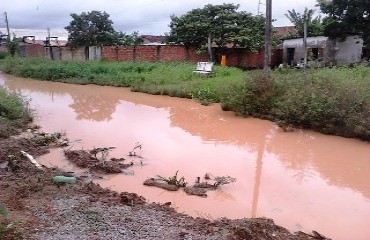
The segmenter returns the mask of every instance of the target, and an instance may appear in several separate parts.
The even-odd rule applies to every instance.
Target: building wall
[[[357,63],[361,62],[361,58],[363,45],[363,41],[360,37],[356,36],[350,36],[352,37],[347,37],[345,41],[336,41],[334,50],[336,51],[335,57],[335,61],[337,65],[348,65],[353,63]]]
[[[326,37],[321,36],[317,37],[311,37],[307,38],[307,44],[308,58],[310,57],[310,53],[313,48],[319,48],[319,66],[323,66],[332,63],[338,65],[348,65],[353,63],[357,63],[361,61],[361,57],[363,44],[363,40],[356,36],[347,37],[345,41],[342,41],[338,39],[334,40],[331,40]],[[291,39],[283,41],[283,62],[288,64],[288,52],[289,48],[295,48],[294,61],[296,62],[300,62],[300,60],[304,58],[304,53],[303,38],[296,39]]]
[[[294,48],[295,50],[294,56],[294,60],[296,63],[301,61],[302,58],[304,58],[303,38],[299,38],[295,39],[292,39],[284,40],[283,45],[283,61],[284,63],[288,63],[288,49],[290,48]],[[321,37],[308,37],[307,40],[307,48],[317,48],[322,49],[322,56],[319,57],[321,57],[323,61],[327,61],[327,57],[328,55],[327,51],[328,43],[328,38],[323,36]]]

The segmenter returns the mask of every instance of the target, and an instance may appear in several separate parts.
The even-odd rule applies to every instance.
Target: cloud
[[[45,29],[49,27],[53,29],[62,29],[67,26],[71,19],[69,13],[77,13],[86,12],[94,10],[105,11],[110,14],[112,21],[113,19],[115,29],[128,33],[138,31],[142,34],[148,34],[159,35],[169,31],[170,14],[180,15],[184,14],[192,9],[202,7],[207,4],[221,4],[228,1],[220,0],[210,0],[206,1],[192,0],[181,1],[179,0],[139,0],[135,1],[113,0],[92,0],[88,1],[84,0],[35,0],[31,1],[17,0],[1,0],[2,10],[7,11],[11,28],[34,29]],[[293,0],[279,1],[273,0],[273,18],[276,19],[275,26],[291,25],[284,15],[288,10],[293,9],[302,12],[305,7],[314,8],[317,0],[303,0],[299,1]],[[239,10],[247,11],[257,15],[258,4],[258,0],[234,0],[233,4],[240,4]],[[0,29],[5,27],[4,17],[0,17]],[[264,11],[264,5],[260,6]]]

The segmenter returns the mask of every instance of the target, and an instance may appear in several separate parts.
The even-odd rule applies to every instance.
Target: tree
[[[12,40],[8,39],[6,41],[5,45],[9,53],[13,58],[18,50],[19,43],[21,40],[14,35]]]
[[[69,36],[70,46],[75,47],[86,46],[109,45],[115,45],[117,42],[118,33],[114,29],[112,20],[109,19],[109,13],[97,11],[87,12],[88,13],[82,12],[80,15],[73,13],[69,15],[74,19],[64,28],[69,32]]]
[[[167,42],[188,46],[192,46],[200,48],[204,48],[207,44],[209,37],[214,44],[221,48],[226,48],[227,46],[236,47],[245,47],[252,51],[257,51],[264,46],[264,27],[265,19],[261,16],[252,16],[252,14],[243,11],[241,12],[237,12],[239,5],[230,4],[216,5],[207,4],[202,8],[194,9],[179,17],[172,15],[170,25],[171,30],[167,38]]]
[[[319,36],[324,34],[324,26],[322,22],[321,16],[312,17],[314,16],[315,10],[305,8],[305,12],[307,12],[307,36],[311,37],[314,36]],[[288,10],[288,13],[284,15],[290,20],[292,24],[294,24],[297,30],[297,34],[300,38],[304,36],[304,12],[303,14],[296,12],[293,8],[292,10]]]
[[[318,0],[318,5],[323,13],[327,14],[327,17],[324,18],[325,27],[324,31],[325,35],[331,38],[336,38],[338,37],[343,39],[348,36],[353,35],[358,35],[364,39],[364,44],[370,47],[370,0],[357,0],[353,1],[343,0]]]

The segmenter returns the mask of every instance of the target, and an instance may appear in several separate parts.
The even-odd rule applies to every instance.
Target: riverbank
[[[213,77],[200,76],[192,73],[195,65],[187,63],[144,63],[122,62],[98,62],[92,61],[80,62],[50,61],[42,59],[16,58],[8,58],[0,62],[0,70],[18,76],[53,81],[58,81],[79,84],[92,84],[125,87],[129,87],[134,91],[195,99],[205,104],[220,102],[224,110],[231,110],[242,116],[252,116],[271,120],[286,128],[292,126],[311,129],[324,133],[370,140],[370,87],[367,82],[370,74],[370,68],[364,66],[302,70],[288,69],[277,70],[273,72],[271,80],[263,78],[260,71],[252,71],[244,72],[238,69],[215,66]]]
[[[148,202],[143,198],[133,193],[120,193],[104,189],[93,183],[84,181],[83,178],[77,178],[77,182],[70,184],[57,184],[52,181],[53,176],[72,174],[64,172],[56,168],[47,168],[39,169],[20,153],[21,149],[35,157],[47,153],[50,147],[37,141],[30,135],[30,131],[26,130],[22,135],[3,137],[0,142],[0,190],[0,203],[5,205],[9,213],[7,217],[0,215],[0,237],[5,240],[12,239],[166,239],[297,239],[312,239],[310,236],[301,232],[294,234],[283,228],[274,224],[272,220],[263,218],[231,220],[227,219],[220,219],[215,221],[199,218],[195,218],[175,212],[169,203],[162,205]],[[36,126],[24,125],[22,129],[36,129]],[[18,126],[8,122],[12,126],[15,130]],[[4,122],[0,122],[1,127]]]

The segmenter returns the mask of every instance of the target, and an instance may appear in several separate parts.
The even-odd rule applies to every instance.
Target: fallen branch
[[[185,187],[187,184],[187,182],[186,182],[184,177],[180,177],[182,178],[178,179],[178,171],[176,171],[175,175],[168,178],[167,178],[157,175],[158,178],[163,181],[170,185],[173,185],[181,187]]]
[[[34,164],[37,168],[41,170],[43,169],[42,165],[41,165],[35,160],[33,156],[29,154],[24,151],[20,151],[21,154],[25,157],[27,157],[30,162]]]
[[[152,178],[145,180],[143,184],[147,186],[154,186],[170,191],[177,191],[180,187],[176,185],[172,185],[167,183],[167,182],[160,180]]]

